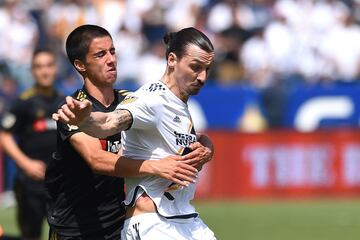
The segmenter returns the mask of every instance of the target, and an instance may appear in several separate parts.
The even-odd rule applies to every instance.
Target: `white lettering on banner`
[[[247,152],[245,149],[245,152],[248,156],[245,158],[250,160],[250,162],[252,169],[251,175],[251,179],[254,185],[258,187],[264,187],[270,183],[269,168],[270,170],[270,151],[268,151],[267,147],[258,145],[256,149],[252,148],[247,149]]]
[[[334,179],[334,172],[332,171],[332,167],[334,160],[334,150],[330,145],[324,144],[280,144],[276,145],[249,145],[244,149],[245,158],[249,163],[251,167],[250,179],[252,184],[256,187],[261,188],[270,186],[285,187],[322,187],[331,185]]]
[[[351,98],[344,96],[322,96],[312,98],[304,102],[299,108],[295,117],[294,124],[297,130],[308,132],[317,129],[321,121],[325,119],[345,119],[349,117],[353,114],[354,110],[354,104]]]
[[[344,183],[348,186],[360,186],[360,145],[358,144],[347,144],[344,148],[342,152],[343,166],[342,170],[343,174],[342,173]]]

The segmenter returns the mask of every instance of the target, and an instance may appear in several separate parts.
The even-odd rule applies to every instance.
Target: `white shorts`
[[[124,224],[124,227],[121,233],[121,240],[189,240],[216,240],[214,234],[208,227],[199,217],[195,218],[192,222],[188,223],[182,223],[170,221],[160,216],[156,213],[147,213],[143,214],[137,215],[126,220]]]

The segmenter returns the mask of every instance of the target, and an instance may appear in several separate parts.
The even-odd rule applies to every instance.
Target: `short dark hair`
[[[181,58],[184,54],[188,45],[193,44],[197,46],[203,50],[207,52],[213,52],[214,48],[211,42],[207,36],[203,33],[195,28],[189,27],[190,28],[185,28],[177,32],[170,32],[165,35],[163,39],[164,43],[167,45],[166,52],[166,60],[170,52],[175,53],[177,57]]]
[[[66,51],[68,58],[73,66],[76,59],[83,61],[85,61],[85,58],[92,40],[95,38],[108,36],[108,37],[112,38],[109,32],[105,29],[99,26],[95,25],[91,25],[87,24],[88,25],[83,25],[76,28],[70,33],[66,40]]]
[[[56,56],[55,52],[50,49],[50,48],[43,47],[39,47],[37,48],[33,51],[32,58],[33,61],[35,57],[39,54],[43,53],[47,53],[51,55],[55,58]]]

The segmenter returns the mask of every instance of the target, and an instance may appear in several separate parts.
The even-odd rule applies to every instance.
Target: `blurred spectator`
[[[143,22],[142,30],[146,38],[150,45],[162,39],[162,35],[163,37],[167,30],[164,20],[164,10],[165,12],[164,6],[166,3],[166,1],[154,1],[153,5],[147,10],[142,14],[142,18]]]
[[[233,26],[224,30],[217,34],[217,40],[215,46],[222,46],[217,50],[217,55],[215,72],[214,74],[216,79],[218,80],[219,84],[230,84],[239,82],[243,77],[243,70],[240,64],[238,53],[241,47],[243,42],[247,37],[247,32],[237,26]]]
[[[32,53],[36,45],[38,36],[38,29],[34,20],[30,14],[18,0],[5,0],[2,8],[0,8],[0,33],[1,37],[0,44],[0,57],[7,65],[14,80],[18,82],[19,87],[24,88],[30,86],[32,83],[31,78],[32,80],[31,74],[29,74],[30,64]]]
[[[338,19],[337,24],[332,26],[326,34],[320,47],[320,50],[323,56],[328,60],[327,63],[333,68],[334,72],[334,77],[337,81],[339,79],[345,81],[352,81],[360,76],[359,72],[360,68],[360,27],[355,24],[354,20],[350,14],[350,9],[344,6],[344,8],[342,11],[342,15],[337,16]]]
[[[95,7],[98,16],[97,16],[99,20],[98,23],[108,30],[111,35],[114,35],[124,24],[126,13],[126,1],[124,0],[105,0],[107,1],[92,0],[92,2]]]
[[[149,50],[142,54],[138,62],[138,76],[137,74],[138,83],[137,81],[138,86],[142,86],[143,84],[160,80],[162,76],[162,71],[166,65],[166,62],[164,54],[165,50],[164,48],[164,44],[162,40],[158,40],[158,41],[151,45]]]
[[[139,66],[138,61],[143,50],[144,44],[145,46],[145,41],[144,37],[141,32],[131,31],[124,25],[114,36],[113,34],[115,48],[117,52],[118,64],[119,68],[118,75],[118,82],[136,82],[137,73]]]
[[[268,87],[273,83],[274,79],[273,70],[272,71],[270,51],[266,42],[264,38],[264,28],[258,28],[255,32],[255,34],[252,38],[245,42],[242,48],[239,52],[240,58],[244,68],[244,77],[249,81],[251,85],[260,88]]]
[[[170,31],[177,31],[180,29],[191,26],[194,26],[196,22],[196,16],[198,16],[197,12],[198,13],[202,7],[205,7],[208,2],[207,0],[184,0],[180,1],[172,0],[168,7],[167,11],[165,11],[165,23],[167,27]]]
[[[94,5],[90,4],[90,2],[86,0],[60,0],[56,1],[51,5],[48,11],[46,20],[48,25],[48,32],[51,37],[56,41],[60,41],[62,44],[69,33],[72,29],[78,26],[86,23],[93,24],[98,23],[98,16]]]

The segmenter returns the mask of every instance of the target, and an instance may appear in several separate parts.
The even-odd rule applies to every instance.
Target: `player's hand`
[[[214,152],[208,147],[203,146],[201,143],[197,142],[193,143],[189,146],[191,152],[183,156],[182,157],[183,162],[188,164],[194,167],[198,170],[200,171],[205,163],[209,162],[213,157]]]
[[[171,155],[160,160],[156,161],[151,161],[151,164],[154,170],[155,174],[162,178],[167,179],[182,186],[187,186],[191,182],[195,182],[196,177],[198,172],[196,168],[182,161],[182,157],[180,156]]]
[[[66,99],[66,104],[62,105],[61,108],[59,108],[57,112],[52,115],[52,118],[56,121],[60,121],[67,124],[73,125],[80,126],[83,121],[89,116],[92,110],[92,104],[89,100],[85,99],[84,101],[79,101],[71,97],[67,96]]]
[[[27,161],[23,164],[22,169],[26,175],[35,180],[44,180],[46,167],[45,163],[39,160],[31,159]]]

